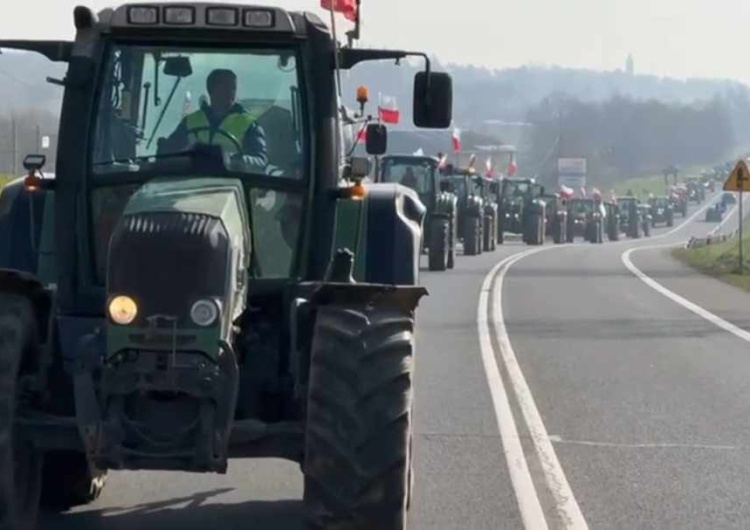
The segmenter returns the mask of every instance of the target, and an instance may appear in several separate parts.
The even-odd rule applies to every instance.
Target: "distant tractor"
[[[656,226],[658,224],[664,224],[668,227],[672,227],[674,223],[673,205],[669,197],[665,196],[649,197],[649,204],[651,208],[652,226]]]
[[[545,194],[538,197],[545,202],[545,233],[550,236],[555,244],[561,244],[566,242],[568,224],[567,220],[568,216],[568,199],[565,198],[558,194]]]
[[[440,177],[438,169],[439,160],[435,157],[407,155],[384,155],[379,162],[378,182],[402,184],[416,191],[420,200],[426,206],[426,216],[424,222],[422,248],[427,249],[429,271],[442,271],[454,268],[457,239],[457,198],[454,193],[441,189]]]
[[[618,197],[618,207],[620,231],[630,238],[635,239],[640,238],[642,233],[645,233],[650,226],[648,223],[651,221],[644,218],[640,207],[641,203],[639,199],[635,197]]]
[[[499,189],[499,234],[503,234],[497,240],[502,244],[504,240],[504,233],[520,234],[524,243],[531,245],[543,245],[545,237],[545,204],[541,197],[544,193],[544,188],[538,185],[534,179],[513,177],[502,179]]]
[[[477,191],[473,182],[474,172],[468,169],[459,169],[449,164],[441,170],[441,181],[446,183],[442,187],[457,195],[457,231],[458,239],[462,242],[464,255],[471,256],[481,254],[483,250],[485,218],[484,198]]]
[[[573,198],[569,205],[568,219],[567,242],[574,242],[576,237],[581,237],[585,241],[593,243],[603,243],[604,224],[601,204],[597,205],[593,198]]]

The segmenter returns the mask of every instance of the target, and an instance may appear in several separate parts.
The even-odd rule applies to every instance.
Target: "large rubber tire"
[[[670,214],[667,218],[667,224],[666,222],[667,227],[673,227],[674,223],[673,216],[671,215]]]
[[[650,237],[651,231],[651,227],[648,222],[645,222],[644,225],[644,237]]]
[[[437,218],[432,220],[430,224],[430,230],[428,248],[428,267],[430,271],[445,271],[447,267],[450,240],[449,239],[449,233],[450,229],[448,219]]]
[[[496,230],[493,217],[489,215],[485,215],[483,219],[484,220],[483,233],[483,251],[487,252],[491,252],[495,250],[495,241],[494,237]]]
[[[32,530],[36,525],[41,487],[43,454],[18,439],[13,428],[18,409],[29,397],[21,394],[17,384],[20,374],[37,360],[33,358],[39,350],[36,318],[30,300],[23,296],[0,293],[0,528],[4,530]]]
[[[414,333],[414,318],[397,309],[368,309],[357,304],[322,306],[318,312],[311,357],[304,466],[305,482],[304,501],[306,517],[310,528],[345,530],[405,529],[407,525],[407,502],[410,498],[411,455],[409,449],[411,434]]]
[[[77,452],[50,452],[45,455],[43,470],[43,483],[41,495],[41,504],[45,509],[63,511],[74,507],[88,504],[96,500],[100,495],[106,482],[107,472],[92,468],[87,461],[85,454]]]
[[[447,268],[452,270],[455,266],[455,261],[457,238],[456,225],[456,221],[455,216],[451,218],[449,225],[449,251],[447,263]]]
[[[470,256],[479,255],[480,229],[479,218],[470,218],[466,220],[466,230],[464,236],[464,254]]]

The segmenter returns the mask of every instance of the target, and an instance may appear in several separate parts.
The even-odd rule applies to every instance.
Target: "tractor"
[[[490,252],[496,250],[498,227],[498,204],[494,195],[491,191],[492,178],[484,177],[478,174],[474,174],[471,179],[475,194],[482,198],[483,206],[483,231],[482,246],[484,252]]]
[[[379,163],[378,182],[399,184],[415,189],[426,208],[422,247],[427,249],[429,271],[442,271],[454,268],[457,233],[457,198],[455,194],[441,188],[438,167],[439,161],[436,157],[409,155],[386,155],[381,157]]]
[[[643,233],[644,237],[650,237],[651,233],[651,228],[653,224],[652,212],[652,208],[649,204],[639,203],[637,206],[642,222],[643,229]]]
[[[471,256],[482,254],[484,245],[485,209],[485,200],[478,192],[474,183],[475,172],[470,168],[457,168],[450,163],[441,168],[441,188],[457,195],[457,229],[458,239],[462,242],[464,255]]]
[[[559,194],[554,193],[550,194],[540,194],[539,196],[545,203],[545,233],[552,237],[554,244],[560,244],[565,243],[567,238],[567,224],[568,210],[567,199]]]
[[[386,126],[368,121],[366,90],[356,90],[361,109],[350,116],[340,103],[339,73],[365,60],[401,60],[416,53],[339,46],[328,26],[314,14],[245,4],[173,3],[128,4],[95,12],[81,5],[74,10],[75,38],[71,41],[0,41],[0,47],[37,52],[68,67],[64,79],[50,79],[64,90],[54,179],[44,178],[45,156],[30,154],[23,162],[28,174],[0,192],[0,454],[0,529],[33,528],[40,503],[68,507],[93,500],[109,470],[159,470],[225,474],[231,458],[276,457],[298,462],[304,475],[304,516],[310,528],[406,528],[413,481],[412,424],[416,306],[427,290],[419,286],[420,243],[425,210],[416,192],[390,183],[363,183],[369,160],[351,155],[355,132],[366,125],[367,153],[377,156],[386,153]],[[413,124],[421,128],[446,129],[452,121],[451,76],[431,71],[429,62],[414,78]],[[184,113],[185,92],[210,94],[212,107],[236,100],[221,124],[209,124],[204,109]],[[209,80],[224,79],[221,90]]]
[[[498,232],[498,241],[501,245],[504,241],[504,233],[521,234],[523,242],[532,245],[543,245],[545,237],[545,221],[546,215],[545,204],[541,197],[545,195],[544,187],[537,185],[535,179],[513,177],[500,180],[498,201],[499,207],[498,217],[499,221]]]
[[[674,212],[679,212],[684,219],[687,215],[688,209],[688,189],[683,185],[671,187],[670,194],[670,198]]]
[[[593,243],[599,243],[603,242],[604,229],[603,218],[603,207],[592,198],[573,198],[569,204],[567,235],[567,242],[571,243],[574,242],[576,237],[581,237],[585,241]]]
[[[642,233],[648,228],[639,208],[640,202],[635,196],[618,197],[619,230],[628,237],[634,239],[640,238]]]
[[[688,192],[688,200],[700,205],[705,199],[705,195],[706,191],[700,180],[697,178],[689,178],[685,180]]]
[[[620,236],[620,220],[619,205],[617,201],[613,200],[606,200],[602,203],[605,210],[604,224],[607,237],[609,241],[618,241]]]
[[[652,226],[656,226],[658,224],[663,223],[668,227],[672,227],[674,223],[674,214],[672,201],[666,196],[660,196],[656,197],[651,197],[648,202],[651,208]]]

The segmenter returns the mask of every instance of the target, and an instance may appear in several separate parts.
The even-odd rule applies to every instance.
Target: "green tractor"
[[[74,10],[74,41],[0,41],[0,47],[34,51],[67,65],[66,78],[52,81],[64,88],[55,179],[43,178],[44,156],[30,155],[23,161],[29,175],[6,186],[0,197],[0,529],[32,529],[40,503],[68,507],[94,499],[108,470],[160,470],[226,473],[231,458],[276,457],[298,462],[304,475],[304,514],[311,528],[405,528],[413,478],[412,424],[415,310],[426,290],[418,285],[421,232],[425,209],[414,191],[392,184],[363,184],[368,159],[348,156],[356,131],[366,123],[363,94],[358,121],[351,121],[340,105],[337,73],[363,61],[406,58],[411,52],[339,47],[327,26],[315,15],[247,4],[179,3],[129,4],[95,13],[83,6]],[[448,128],[452,118],[452,80],[429,69],[414,78],[414,124],[422,128]],[[367,153],[380,156],[386,152],[387,130],[380,124],[367,124]],[[184,93],[209,91],[210,102],[183,118]],[[225,116],[221,123],[207,123],[216,112]]]
[[[484,246],[484,231],[486,222],[485,215],[485,201],[474,182],[475,172],[471,169],[459,169],[448,163],[441,171],[441,188],[457,195],[457,229],[458,239],[462,242],[464,255],[471,256],[482,254]]]
[[[651,208],[651,220],[652,226],[663,223],[668,227],[672,227],[674,224],[674,215],[673,204],[669,196],[659,196],[657,197],[650,197],[648,203]]]
[[[441,271],[454,268],[457,233],[457,198],[455,194],[442,189],[438,169],[439,160],[434,157],[410,155],[386,155],[380,158],[377,181],[387,183],[398,183],[411,188],[418,193],[420,199],[426,208],[422,247],[427,249],[429,271]]]
[[[652,209],[649,204],[639,203],[638,208],[640,215],[641,220],[642,218],[643,233],[644,237],[650,237],[651,233],[651,228],[653,225]]]
[[[641,204],[638,198],[630,196],[618,198],[619,224],[620,231],[630,238],[635,239],[640,238],[642,233],[648,232],[650,228],[650,220],[645,219],[642,211],[640,207]]]
[[[576,237],[581,237],[585,241],[593,243],[602,243],[604,234],[604,217],[605,213],[602,205],[597,203],[593,198],[572,198],[569,204],[567,238],[567,242],[574,242]]]
[[[532,245],[543,245],[545,238],[545,220],[546,216],[545,203],[541,197],[545,194],[543,186],[538,185],[534,179],[513,177],[501,179],[499,187],[499,196],[498,200],[499,208],[498,217],[499,221],[498,232],[498,243],[503,244],[505,232],[522,235],[523,242]]]
[[[685,180],[688,192],[688,197],[689,201],[693,201],[697,204],[701,204],[705,199],[706,192],[705,188],[701,182],[698,178],[691,177],[686,179]]]
[[[566,242],[567,236],[568,199],[555,193],[549,194],[543,194],[539,193],[539,198],[545,202],[545,234],[551,237],[555,244],[561,244]]]
[[[608,241],[618,241],[620,237],[620,219],[619,206],[617,202],[613,200],[606,200],[602,203],[605,210],[604,223]]]
[[[498,228],[498,204],[496,201],[496,197],[491,190],[492,179],[474,173],[471,179],[475,194],[482,198],[483,206],[483,211],[482,244],[484,252],[490,252],[496,250]]]

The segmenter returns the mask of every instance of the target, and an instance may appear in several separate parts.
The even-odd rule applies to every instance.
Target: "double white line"
[[[520,252],[497,263],[484,279],[478,303],[477,317],[481,354],[493,402],[504,451],[511,479],[525,528],[543,530],[549,527],[529,470],[498,363],[497,358],[501,359],[533,443],[548,488],[554,500],[556,510],[566,528],[575,529],[588,529],[587,524],[577,503],[560,464],[530,390],[521,370],[507,332],[502,311],[502,287],[506,272],[513,264],[527,256],[557,247],[543,247]],[[492,331],[498,342],[499,352],[494,351]]]

